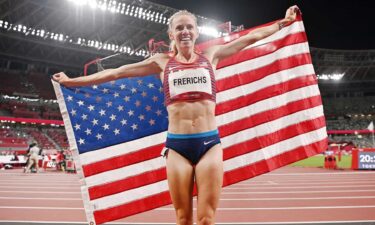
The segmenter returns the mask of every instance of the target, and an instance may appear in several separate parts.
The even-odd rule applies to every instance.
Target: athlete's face
[[[177,17],[172,21],[172,28],[169,34],[170,39],[175,41],[177,46],[181,48],[190,48],[194,47],[195,42],[198,37],[198,32],[195,21],[194,20],[191,16],[186,15],[182,15]]]

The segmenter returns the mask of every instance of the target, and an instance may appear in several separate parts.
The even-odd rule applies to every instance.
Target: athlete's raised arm
[[[53,79],[61,84],[65,86],[71,87],[76,86],[87,86],[91,85],[98,84],[114,80],[127,77],[135,77],[144,76],[152,74],[159,74],[162,70],[160,64],[160,59],[167,56],[163,54],[157,54],[140,62],[124,65],[120,67],[113,69],[106,69],[88,76],[79,77],[75,78],[70,78],[63,72],[57,73],[53,75]]]
[[[207,53],[210,57],[214,65],[218,63],[217,62],[224,58],[228,57],[240,51],[247,46],[252,44],[273,34],[278,31],[287,24],[294,21],[296,18],[298,7],[296,6],[291,6],[286,12],[285,18],[271,25],[264,27],[259,28],[254,30],[243,36],[227,44],[214,46],[208,49]]]

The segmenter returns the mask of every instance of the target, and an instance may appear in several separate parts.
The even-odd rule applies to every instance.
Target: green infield
[[[291,166],[302,167],[323,167],[324,165],[324,157],[326,156],[320,155],[316,155],[300,161],[291,164]],[[341,161],[338,160],[338,156],[336,156],[336,160],[338,168],[347,169],[351,168],[352,160],[352,156],[350,155],[346,156],[342,156],[341,158]]]

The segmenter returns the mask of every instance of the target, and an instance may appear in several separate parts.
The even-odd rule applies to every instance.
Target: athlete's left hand
[[[298,6],[294,5],[294,6],[289,7],[286,12],[285,16],[285,20],[289,22],[293,22],[296,19],[297,13],[299,10]]]

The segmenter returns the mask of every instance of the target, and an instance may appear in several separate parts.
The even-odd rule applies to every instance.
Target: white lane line
[[[371,208],[375,208],[375,205],[358,205],[354,206],[319,206],[297,207],[256,207],[234,208],[236,207],[230,208],[217,208],[217,210],[222,211],[231,211],[236,210],[234,211],[242,210],[240,211],[249,210],[295,210],[316,209],[352,209]],[[84,208],[82,207],[38,207],[18,206],[0,206],[0,209],[15,209],[46,210],[84,210]],[[165,208],[161,208],[153,209],[156,211],[170,211],[175,209],[171,207],[163,207]],[[195,206],[192,210],[196,210]]]
[[[278,185],[279,184],[273,181],[267,181],[268,184],[274,185]]]
[[[237,211],[242,210],[240,211],[251,210],[296,210],[315,209],[354,209],[371,208],[375,208],[375,205],[363,205],[365,206],[359,205],[361,206],[355,205],[357,206],[317,206],[297,207],[256,207],[232,208],[217,208],[218,211]],[[174,210],[174,208],[170,207],[164,207],[166,208],[162,208],[154,209],[157,211],[167,211]],[[196,211],[196,208],[192,209]]]
[[[354,196],[356,197],[348,196],[340,196],[336,197],[298,197],[276,198],[220,198],[220,201],[281,201],[288,200],[286,201],[297,200],[331,200],[336,199],[334,200],[341,199],[375,199],[375,196]],[[6,197],[0,196],[0,199],[9,200],[31,200],[52,201],[82,201],[82,199],[80,198],[44,198],[22,197]],[[196,197],[192,200],[196,201]]]
[[[324,185],[319,186],[318,185],[319,189],[324,188],[347,188],[370,187],[375,187],[375,183],[374,185],[340,185],[322,186]],[[262,189],[301,189],[309,189],[313,188],[315,189],[318,188],[313,186],[299,187],[291,186],[283,187],[274,186],[272,187],[262,187]],[[223,191],[224,190],[242,190],[255,189],[259,189],[259,187],[224,187]]]
[[[60,187],[26,187],[8,186],[4,187],[0,186],[0,192],[2,188],[3,189],[10,189],[8,188],[15,189],[28,189],[26,190],[35,189],[51,189],[70,190],[76,190],[81,188],[79,187],[64,187],[66,188]],[[374,185],[341,185],[321,186],[317,186],[320,188],[347,188],[354,187],[352,188],[367,187],[375,187],[375,183]],[[308,189],[315,188],[317,187],[311,186],[297,187],[293,186],[289,186],[283,187],[274,186],[272,187],[262,187],[262,189],[271,189],[269,190],[276,189]],[[249,186],[251,187],[224,187],[223,191],[224,190],[242,190],[255,189],[259,189],[259,187],[253,187]]]
[[[47,187],[43,186],[39,187],[32,187],[26,186],[28,187],[22,186],[24,187],[14,186],[0,186],[0,188],[4,188],[21,189],[28,189],[26,190],[35,189],[80,189],[80,186],[72,187],[58,187],[60,186],[54,187]]]
[[[364,189],[362,190],[336,190],[316,191],[279,191],[259,192],[227,192],[223,191],[222,194],[263,194],[282,193],[329,193],[348,192],[353,192],[351,193],[360,192],[375,192],[375,189]],[[67,191],[63,192],[53,191],[1,191],[0,189],[0,193],[53,193],[72,194],[81,194],[81,192],[79,191]]]
[[[0,196],[0,199],[15,200],[40,200],[44,201],[42,200],[53,201],[82,201],[82,198],[41,198],[37,197],[39,198],[27,197],[6,197]]]
[[[368,223],[375,222],[375,220],[354,220],[352,221],[346,220],[344,221],[303,221],[283,222],[244,222],[224,223],[216,223],[219,225],[242,225],[242,224],[247,225],[251,225],[255,224],[256,225],[260,225],[264,224],[269,225],[275,224],[276,225],[284,224],[288,225],[297,224],[338,224],[342,225],[346,224],[351,225],[354,223]],[[369,225],[374,225],[372,224],[368,224]],[[362,224],[362,225],[366,225],[366,224]]]
[[[314,175],[360,175],[364,174],[369,175],[375,175],[375,171],[355,171],[351,172],[315,172],[293,173],[286,173],[288,172],[282,173],[269,173],[262,175],[265,176],[297,176],[301,175],[305,176]]]
[[[352,193],[359,192],[375,192],[375,189],[365,189],[363,190],[335,190],[317,191],[278,191],[260,192],[227,192],[223,191],[222,194],[222,195],[229,194],[264,194],[281,193],[287,193],[291,194],[298,193],[335,193],[348,192]]]
[[[371,177],[370,176],[366,176],[367,177],[321,177],[323,178],[316,177],[312,177],[308,179],[302,178],[291,178],[283,177],[279,179],[278,178],[264,177],[257,177],[251,178],[248,180],[243,181],[240,183],[253,182],[259,183],[263,182],[265,183],[269,181],[286,183],[289,182],[311,182],[316,181],[325,182],[344,181],[368,181],[372,179],[370,178],[375,178],[375,176]]]
[[[368,223],[375,222],[375,220],[359,220],[351,221],[345,220],[347,221],[303,221],[283,222],[244,222],[224,223],[217,223],[218,225],[222,224],[223,225],[243,225],[241,224],[248,225],[263,225],[261,224],[270,225],[274,225],[272,224],[278,225],[282,225],[287,224],[285,225],[300,224],[338,224],[342,225],[346,224],[351,225],[354,223]],[[372,224],[368,224],[369,225],[374,225]],[[366,225],[366,224],[362,224],[362,225]]]
[[[27,186],[28,185],[32,186],[31,185],[47,187],[73,187],[75,186],[80,187],[79,183],[78,182],[70,183],[65,183],[63,184],[55,182],[51,183],[51,182],[42,183],[38,182],[27,182]],[[0,187],[4,187],[17,185],[17,186],[21,185],[24,186],[25,184],[25,182],[17,182],[17,183],[2,181],[5,183],[1,184],[0,183]]]
[[[46,172],[41,172],[34,174],[36,173],[29,173],[27,174],[23,173],[23,170],[18,171],[20,172],[3,173],[0,173],[0,176],[6,175],[4,176],[9,176],[20,175],[17,177],[38,177],[49,176],[58,177],[56,176],[66,177],[66,179],[72,178],[70,177],[72,176],[74,177],[78,175],[74,174],[58,173],[49,173],[48,171]]]
[[[353,223],[368,223],[375,222],[375,220],[346,220],[344,221],[304,221],[282,222],[230,222],[222,223],[218,222],[215,224],[220,225],[263,225],[261,224],[269,225],[288,224],[286,225],[299,224],[338,224],[342,225],[343,224],[347,224],[349,225]],[[61,221],[35,221],[9,220],[0,220],[0,223],[6,223],[4,224],[12,223],[43,224],[87,224],[87,222],[78,221],[74,222],[70,221],[71,222]],[[176,223],[164,222],[157,223],[153,222],[130,222],[132,223],[126,222],[109,222],[108,225],[114,224],[125,225],[171,225]]]
[[[374,183],[375,185],[375,180],[373,181],[369,181],[367,178],[366,180],[356,181],[342,181],[332,182],[311,182],[291,183],[286,183],[288,182],[282,183],[276,183],[272,181],[268,181],[267,183],[262,183],[264,184],[258,183],[244,182],[233,184],[230,186],[268,186],[275,185],[282,186],[301,185],[305,186],[308,185],[312,187],[317,184],[319,188],[321,184],[325,185],[344,184],[370,184]]]
[[[28,209],[45,210],[84,210],[84,208],[82,207],[74,208],[76,207],[36,207],[20,206],[0,206],[0,209]]]
[[[63,192],[53,191],[4,191],[0,190],[0,193],[56,193],[71,194],[77,194],[75,193],[79,194],[77,193],[81,194],[81,191],[71,191],[73,192],[67,191]]]
[[[375,177],[367,177],[369,178],[359,179],[348,179],[344,178],[328,179],[289,179],[271,180],[271,182],[274,182],[280,184],[301,184],[317,182],[327,183],[332,182],[330,183],[343,182],[371,182],[375,181]],[[256,177],[255,178],[251,178],[248,180],[242,181],[237,184],[261,184],[265,185],[266,184],[270,185],[269,183],[270,179],[265,180],[261,180]]]
[[[17,223],[36,224],[83,224],[87,225],[87,222],[81,221],[75,222],[69,221],[71,222],[61,221],[36,221],[38,220],[33,221],[27,220],[28,221],[16,220],[0,220],[0,223],[6,223],[4,224],[13,223]],[[120,224],[124,224],[122,223],[117,223]]]
[[[375,199],[375,196],[351,196],[341,196],[337,197],[296,197],[276,198],[220,198],[220,201],[282,201],[287,200],[285,201],[302,200],[326,200],[349,199]]]
[[[345,181],[338,181],[336,182],[331,179],[327,180],[318,179],[316,180],[320,182],[313,182],[314,180],[315,179],[296,180],[289,180],[285,179],[278,181],[273,181],[271,180],[259,181],[255,178],[247,180],[231,185],[232,186],[238,186],[236,185],[242,186],[251,185],[255,186],[274,185],[291,185],[291,182],[293,185],[298,184],[302,185],[309,184],[324,184],[357,183],[368,183],[375,182],[375,178],[374,180],[369,180],[369,178],[363,179],[357,179],[349,180],[345,179]],[[33,185],[47,187],[56,187],[60,186],[64,187],[69,186],[75,186],[80,187],[79,182],[80,181],[75,181],[77,182],[27,182],[28,185],[33,186]],[[14,182],[2,180],[2,184],[0,184],[0,187],[6,187],[14,185],[25,185],[25,182]]]

